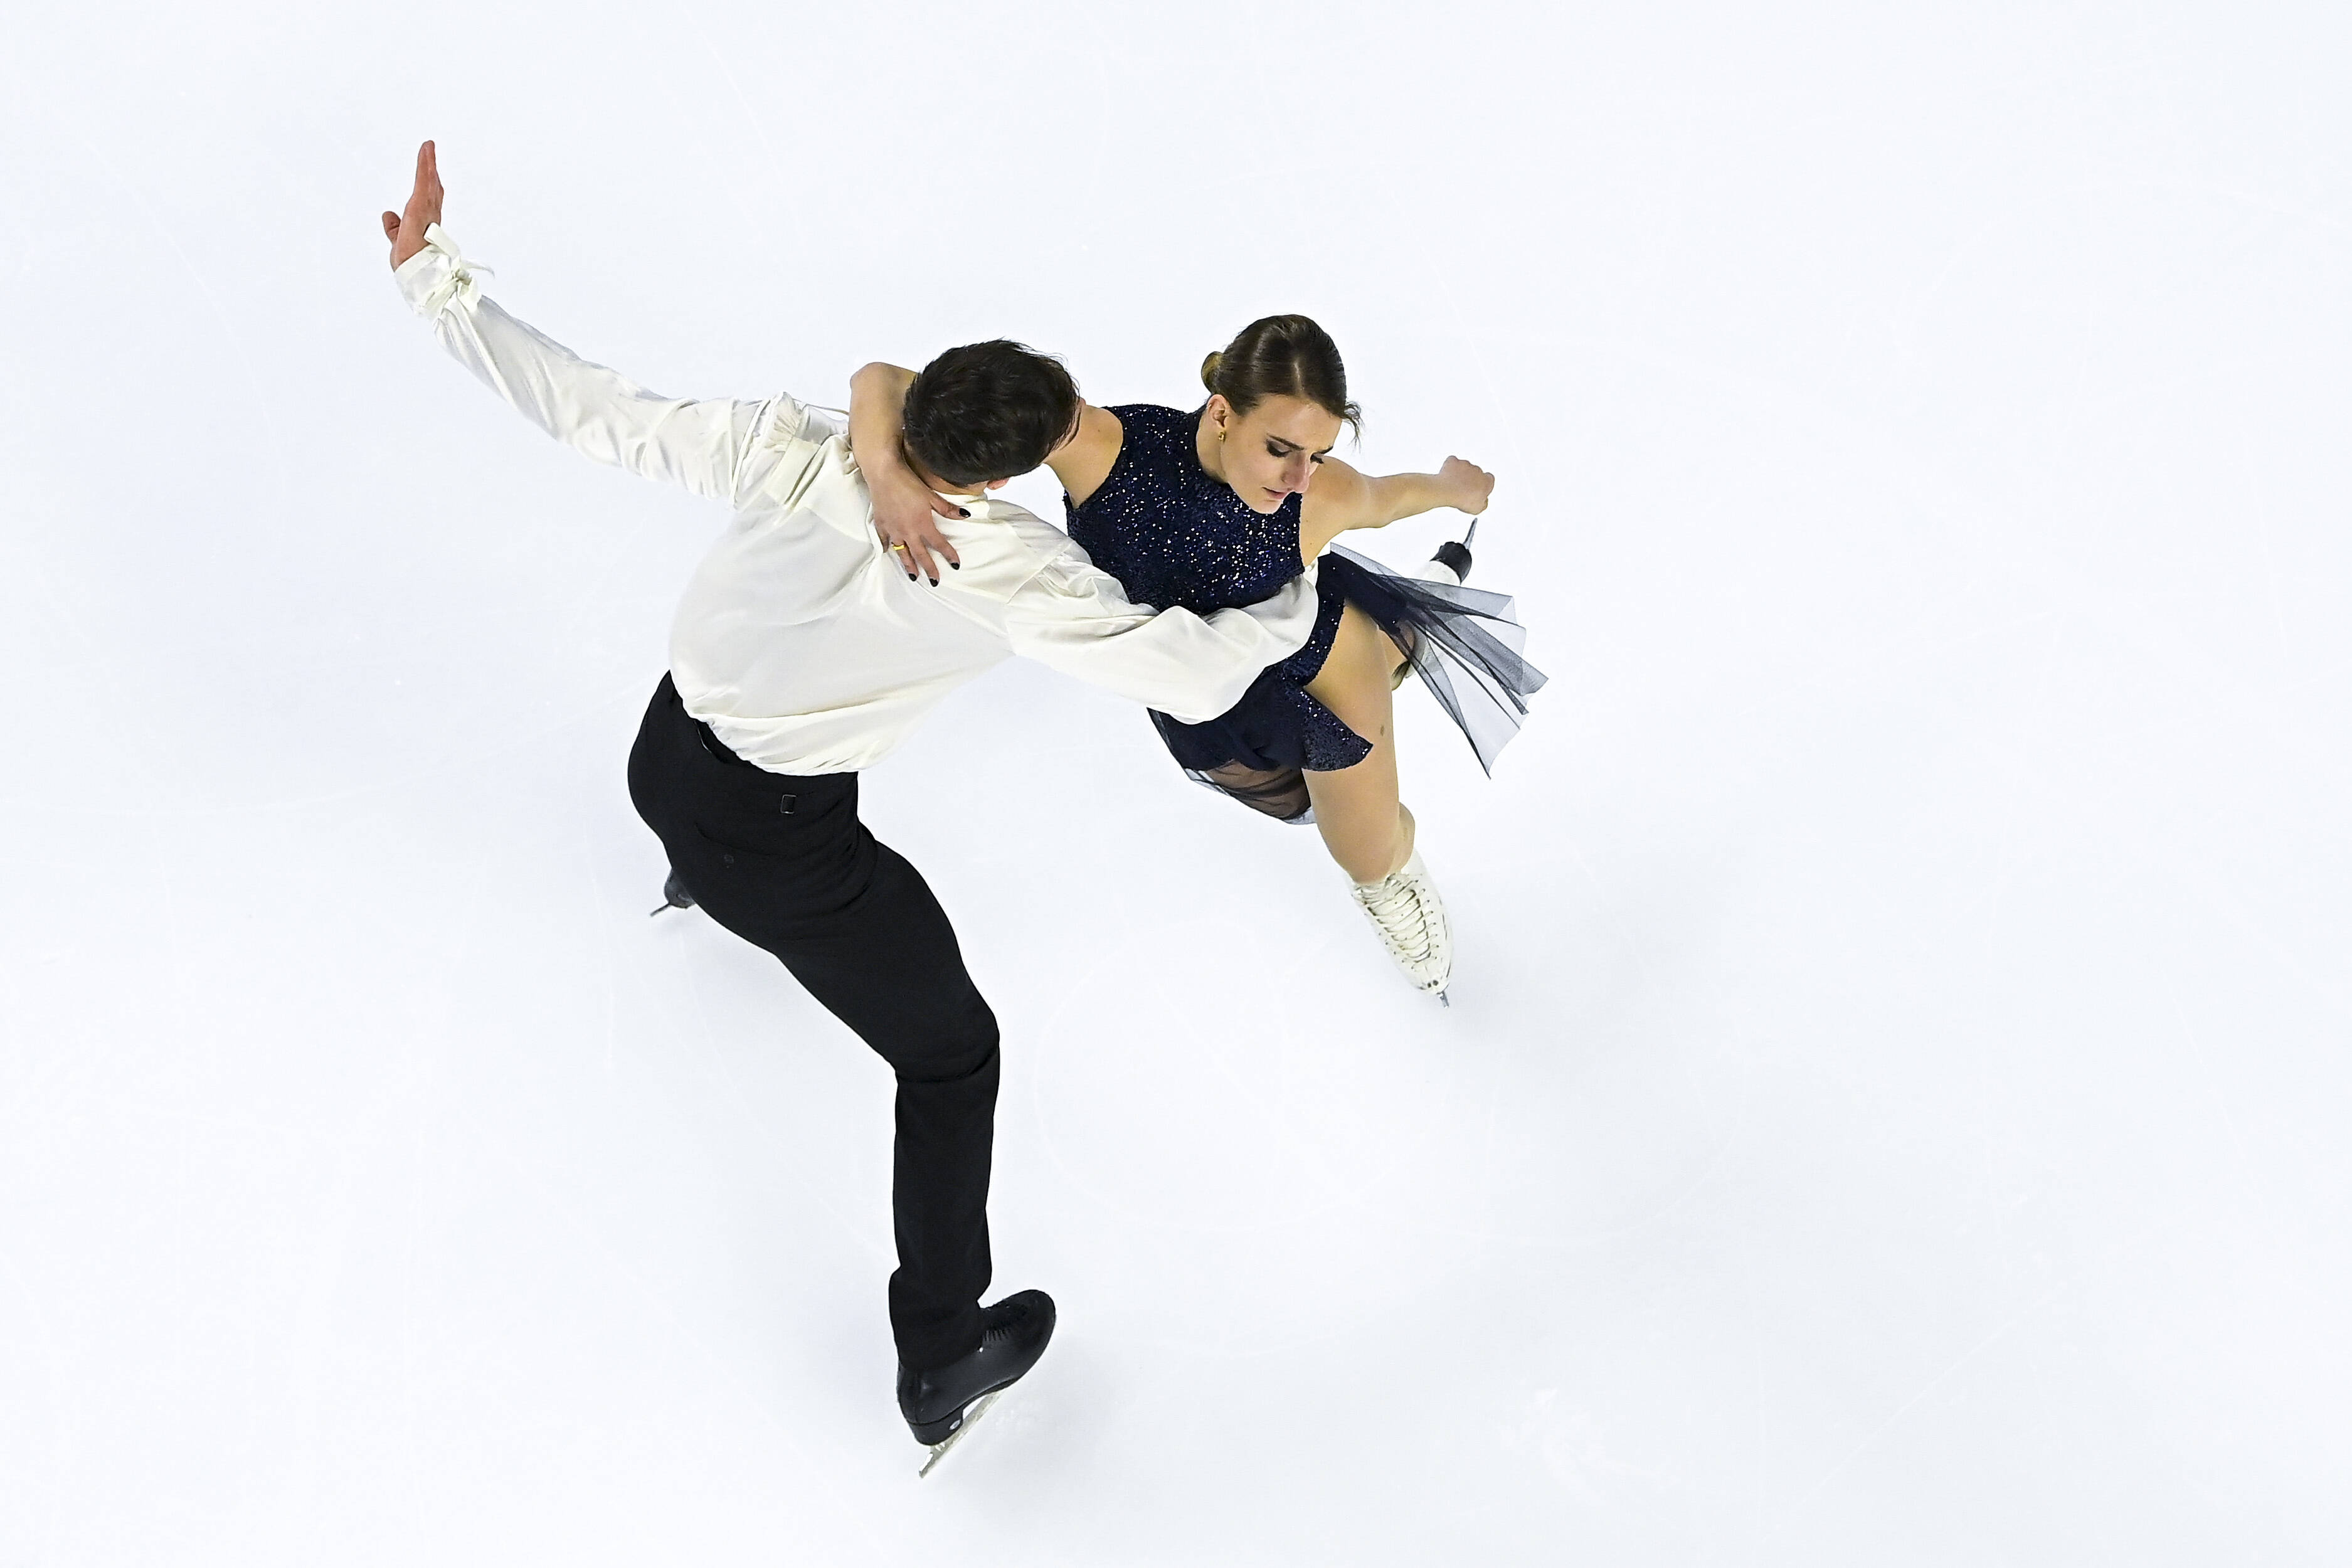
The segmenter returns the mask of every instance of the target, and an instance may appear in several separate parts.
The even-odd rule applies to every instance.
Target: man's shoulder
[[[966,504],[973,514],[968,519],[940,519],[939,527],[957,552],[961,563],[948,577],[954,585],[1007,602],[1043,582],[1056,583],[1075,573],[1091,574],[1094,569],[1085,552],[1061,531],[1019,505],[992,497]]]
[[[787,395],[779,395],[774,401],[779,405],[788,405],[796,412],[799,421],[796,434],[799,438],[820,444],[838,440],[845,455],[848,449],[848,416],[845,411],[821,405],[802,403]]]
[[[1050,559],[1077,549],[1064,530],[1042,520],[1024,506],[990,497],[983,500],[984,511],[978,513],[973,521],[983,521],[1008,531],[1023,549],[1034,552],[1042,559]]]
[[[1064,531],[1040,519],[1026,508],[992,496],[963,504],[973,513],[969,519],[945,519],[941,526],[961,554],[974,547],[987,554],[1027,562],[1034,570],[1077,552],[1077,548]]]
[[[870,511],[870,497],[848,446],[845,418],[836,411],[800,402],[789,395],[779,394],[761,405],[738,479],[739,505],[763,513],[814,510],[826,513]]]

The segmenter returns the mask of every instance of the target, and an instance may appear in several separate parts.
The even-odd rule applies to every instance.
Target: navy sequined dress
[[[1370,755],[1370,746],[1307,690],[1331,650],[1346,605],[1355,602],[1393,638],[1488,767],[1545,678],[1517,655],[1521,638],[1507,596],[1398,575],[1359,554],[1334,547],[1321,558],[1318,574],[1318,611],[1312,633],[1297,654],[1264,670],[1232,710],[1202,724],[1184,724],[1155,710],[1150,716],[1176,761],[1192,776],[1270,816],[1294,822],[1312,820],[1302,771],[1332,772],[1353,766]],[[1124,432],[1118,458],[1102,485],[1082,505],[1066,502],[1068,534],[1139,604],[1207,613],[1261,601],[1305,569],[1300,554],[1301,496],[1294,493],[1273,513],[1258,513],[1202,467],[1194,443],[1201,413],[1142,405],[1111,407]]]

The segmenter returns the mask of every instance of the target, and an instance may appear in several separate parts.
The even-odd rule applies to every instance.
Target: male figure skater
[[[1204,616],[1135,605],[1059,531],[986,492],[1038,466],[1076,425],[1079,399],[1059,363],[1003,342],[950,349],[926,368],[906,397],[904,455],[963,515],[946,523],[961,563],[943,583],[922,580],[880,542],[842,416],[780,395],[757,402],[667,400],[570,353],[481,296],[478,277],[438,226],[443,195],[431,142],[423,143],[406,211],[382,215],[398,286],[449,353],[544,431],[592,457],[731,504],[735,519],[698,566],[676,613],[669,658],[628,761],[632,801],[669,853],[674,885],[729,930],[766,950],[891,1066],[898,1077],[893,1203],[898,1264],[887,1289],[902,1415],[936,1458],[978,1402],[1024,1375],[1042,1354],[1055,1324],[1051,1298],[1033,1289],[981,1307],[992,1272],[985,1211],[1000,1059],[995,1019],[966,973],[950,923],[918,872],[857,820],[858,771],[887,753],[949,690],[1016,651],[1180,717],[1211,718],[1234,704],[1263,668],[1297,650],[1310,631],[1316,599],[1303,578],[1265,603]]]

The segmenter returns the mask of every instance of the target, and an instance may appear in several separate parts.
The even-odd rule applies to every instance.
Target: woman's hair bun
[[[1288,396],[1312,403],[1353,428],[1360,429],[1360,410],[1347,398],[1345,371],[1337,347],[1327,332],[1309,318],[1296,314],[1264,318],[1251,323],[1221,353],[1210,354],[1202,366],[1202,384],[1213,393],[1223,396],[1236,413],[1245,415],[1269,396]]]

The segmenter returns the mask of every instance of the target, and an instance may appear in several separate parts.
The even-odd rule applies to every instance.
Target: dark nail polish
[[[935,577],[927,579],[929,584],[936,587],[940,584],[940,580]]]
[[[961,518],[968,519],[971,515],[969,509],[960,509],[958,514]]]
[[[917,574],[911,572],[907,574],[909,581],[915,580]]]
[[[950,562],[950,570],[960,570],[960,562]]]

